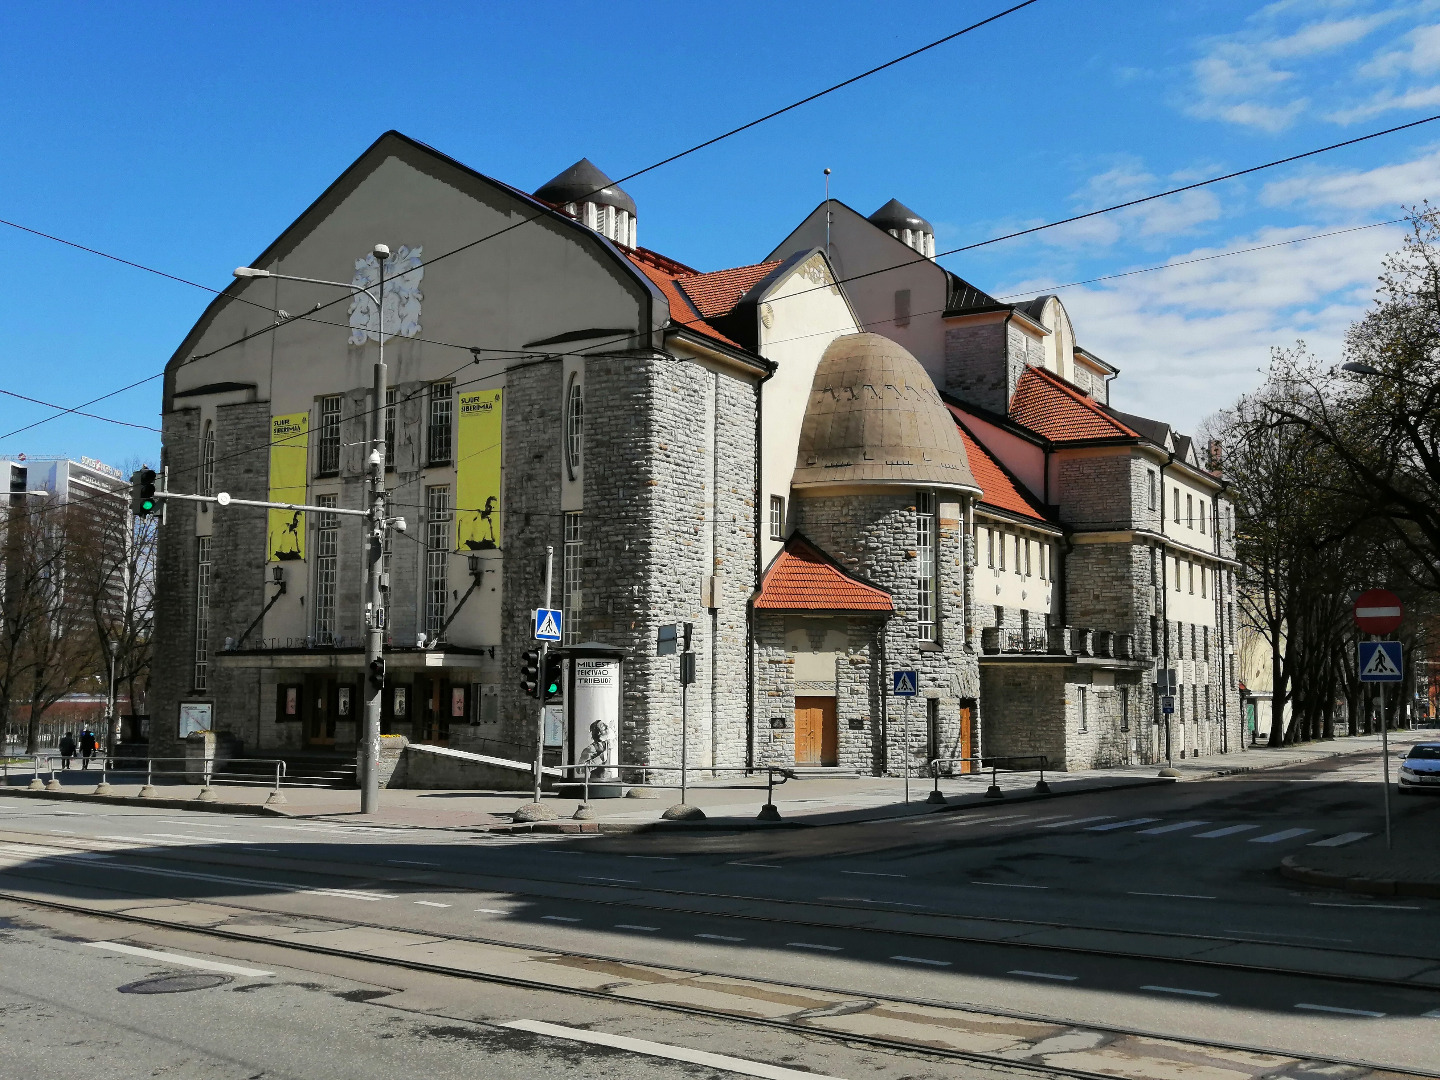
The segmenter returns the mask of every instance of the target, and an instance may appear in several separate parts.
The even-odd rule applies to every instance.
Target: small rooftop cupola
[[[932,225],[896,199],[892,199],[868,218],[871,223],[884,230],[921,254],[933,259],[935,255],[934,230]]]
[[[636,208],[633,199],[612,181],[587,158],[583,158],[533,192],[536,198],[553,205],[615,242],[631,248],[638,246]]]

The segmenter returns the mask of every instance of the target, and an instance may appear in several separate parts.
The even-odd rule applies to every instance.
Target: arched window
[[[203,494],[214,494],[215,438],[212,423],[207,420],[202,440],[201,457],[201,490]]]
[[[583,389],[577,374],[571,374],[566,405],[566,458],[570,479],[575,479],[577,471],[581,467],[583,450]]]

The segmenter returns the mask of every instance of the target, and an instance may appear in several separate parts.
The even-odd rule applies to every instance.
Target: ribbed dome
[[[616,185],[587,158],[582,159],[549,181],[534,192],[535,197],[551,204],[563,205],[569,203],[593,202],[602,205],[609,205],[626,211],[633,217],[636,213],[636,205],[631,197]]]
[[[893,198],[868,218],[871,223],[882,229],[900,231],[906,230],[926,232],[933,235],[935,230],[931,224],[897,200]]]
[[[862,333],[837,337],[827,348],[817,368],[802,427],[792,487],[801,488],[829,484],[872,483],[963,488],[979,493],[958,428],[921,364],[904,347],[881,335]]]

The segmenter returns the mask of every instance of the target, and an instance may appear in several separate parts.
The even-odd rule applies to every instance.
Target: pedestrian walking
[[[58,746],[60,755],[62,759],[62,770],[69,770],[71,761],[76,752],[77,744],[71,733],[67,732],[60,738]]]
[[[93,732],[87,727],[80,735],[79,748],[82,759],[82,769],[88,770],[90,760],[97,748],[97,739]]]

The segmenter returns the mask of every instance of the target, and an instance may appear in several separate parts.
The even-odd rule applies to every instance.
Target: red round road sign
[[[1403,606],[1398,596],[1392,592],[1382,589],[1373,589],[1362,592],[1355,602],[1353,614],[1356,625],[1363,632],[1380,635],[1394,632],[1402,624]]]

